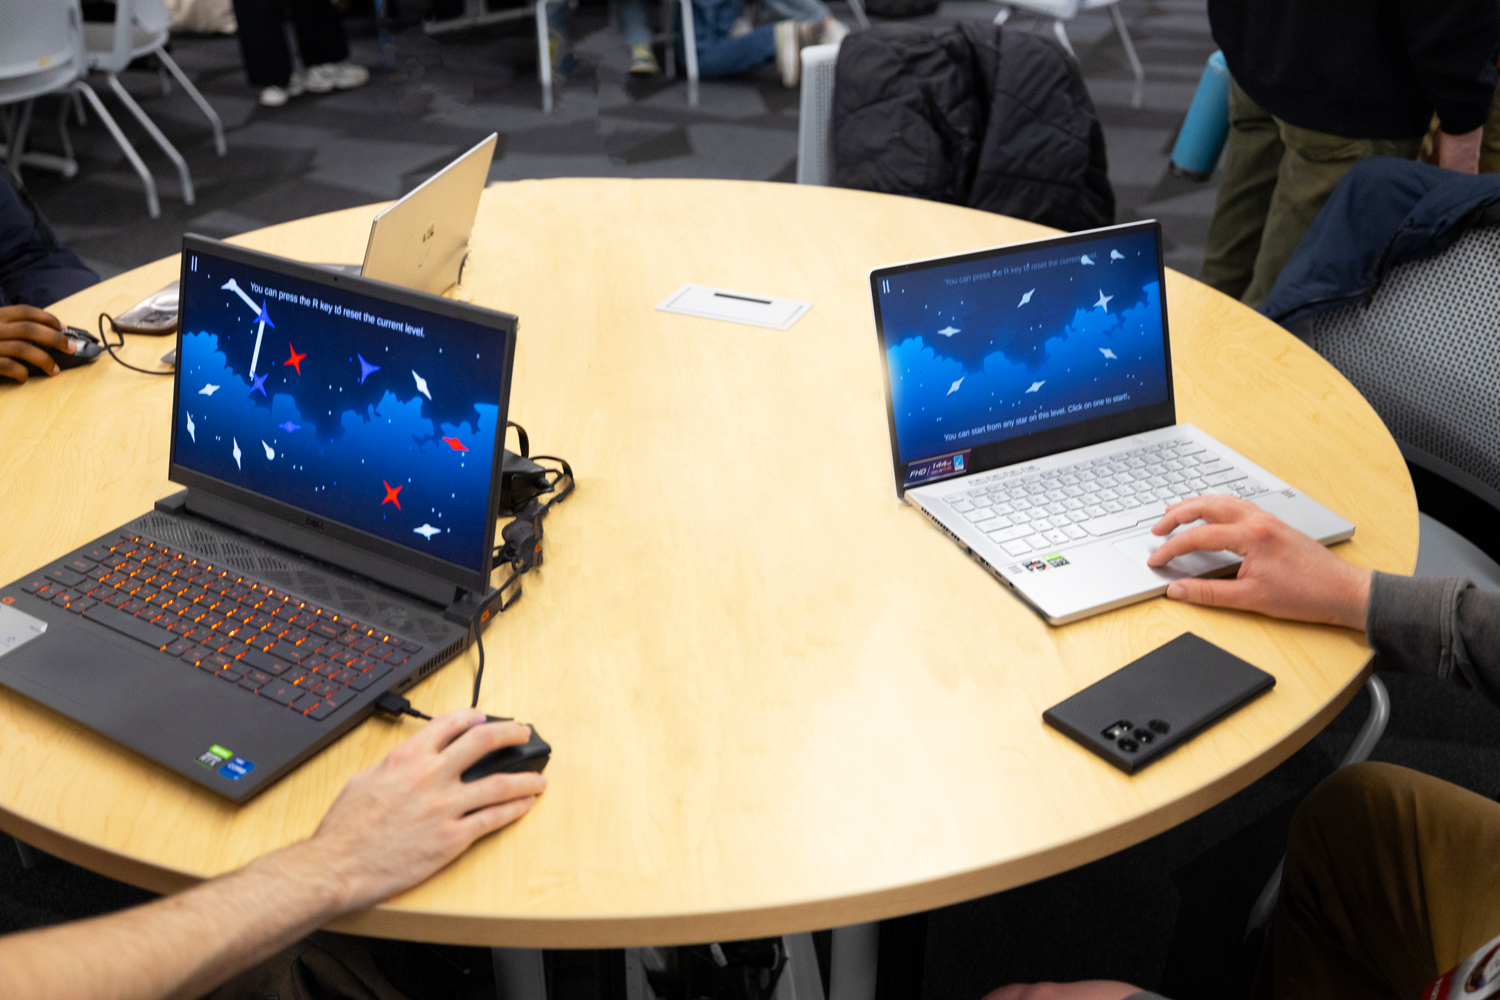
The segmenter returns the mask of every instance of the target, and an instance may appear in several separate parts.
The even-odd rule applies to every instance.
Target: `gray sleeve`
[[[1373,573],[1366,627],[1369,642],[1379,658],[1379,668],[1427,674],[1450,679],[1464,686],[1474,688],[1500,707],[1500,595],[1478,590],[1465,579],[1433,580],[1378,573]]]

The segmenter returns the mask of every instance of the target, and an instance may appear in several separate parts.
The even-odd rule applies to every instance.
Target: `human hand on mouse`
[[[1296,530],[1247,500],[1214,495],[1194,498],[1170,507],[1151,531],[1161,537],[1181,526],[1201,519],[1208,523],[1183,531],[1165,542],[1147,559],[1148,566],[1159,567],[1188,552],[1229,550],[1243,557],[1236,578],[1229,579],[1184,578],[1171,583],[1166,591],[1169,598],[1193,603],[1252,611],[1279,618],[1333,624],[1364,631],[1372,572],[1345,562],[1311,537]]]
[[[486,723],[484,712],[465,708],[435,718],[375,766],[351,778],[309,840],[287,849],[314,857],[317,868],[332,875],[341,895],[339,911],[367,906],[422,881],[452,861],[480,837],[512,823],[527,812],[547,785],[546,777],[536,773],[495,774],[467,784],[461,781],[462,772],[482,757],[500,748],[525,744],[529,737],[528,727],[514,722]]]
[[[64,325],[57,317],[36,307],[24,305],[0,306],[0,376],[24,383],[30,372],[20,359],[28,361],[50,375],[57,375],[60,370],[54,360],[41,348],[48,347],[69,354],[75,353],[75,347],[64,331]]]

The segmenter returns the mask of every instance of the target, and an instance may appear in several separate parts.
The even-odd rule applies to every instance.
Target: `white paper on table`
[[[810,309],[812,303],[692,284],[685,284],[657,306],[657,310],[719,320],[723,320],[781,330],[787,330]]]

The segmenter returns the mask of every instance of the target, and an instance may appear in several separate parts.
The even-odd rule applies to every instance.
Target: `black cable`
[[[160,371],[140,368],[123,361],[115,352],[115,346],[124,347],[124,333],[115,324],[113,318],[102,311],[98,319],[98,328],[102,345],[112,358],[119,364],[126,368],[143,374],[169,376],[174,374],[173,370]],[[111,346],[104,328],[104,322],[108,318],[111,327],[119,337],[119,343]]]
[[[485,665],[485,654],[482,636],[476,625],[475,637],[479,652],[479,664],[474,679],[471,703],[471,708],[476,708],[480,691]]]
[[[521,457],[528,457],[529,449],[529,439],[526,431],[521,425],[513,421],[507,421],[507,427],[516,429],[518,437],[519,453]]]

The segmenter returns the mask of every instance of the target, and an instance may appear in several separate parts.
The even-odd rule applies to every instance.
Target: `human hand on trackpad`
[[[1193,551],[1177,557],[1160,567],[1147,566],[1147,558],[1174,535],[1206,523],[1201,519],[1180,526],[1168,536],[1159,536],[1147,533],[1118,541],[1113,544],[1119,551],[1145,570],[1160,579],[1168,581],[1189,577],[1205,576],[1241,562],[1240,556],[1228,550],[1212,551]]]

